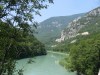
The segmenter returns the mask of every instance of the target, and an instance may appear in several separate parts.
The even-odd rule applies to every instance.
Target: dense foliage
[[[30,24],[29,21],[33,23],[34,21],[34,16],[35,14],[40,15],[39,10],[44,9],[42,8],[47,8],[48,5],[47,4],[48,2],[52,3],[54,1],[50,0],[0,0],[0,19],[7,20],[5,21],[13,22],[11,21],[17,22],[16,25],[20,25],[18,24],[25,22],[23,23],[28,22],[26,23]]]
[[[38,55],[42,55],[46,54],[45,48],[43,44],[40,42],[32,35],[22,31],[21,29],[10,26],[6,23],[2,22],[0,22],[0,59],[1,64],[0,62],[0,66],[1,68],[3,65],[3,64],[1,63],[7,63],[3,66],[8,66],[8,67],[9,68],[5,68],[5,67],[2,68],[6,70],[2,70],[4,71],[9,69],[8,73],[9,71],[9,74],[12,70],[10,69],[14,68],[11,66],[12,64],[9,64],[12,62],[13,63],[14,60],[12,59],[19,59],[23,58],[30,57]],[[1,61],[3,61],[5,62],[1,62]],[[13,65],[14,66],[14,63]]]
[[[34,16],[35,14],[40,15],[39,10],[44,9],[42,8],[47,8],[48,4],[47,6],[48,2],[50,3],[54,3],[53,2],[52,0],[0,0],[0,75],[15,75],[13,74],[15,70],[15,58],[18,59],[32,56],[37,55],[46,54],[46,52],[44,48],[44,45],[40,42],[34,37],[33,32],[31,29],[31,25],[32,26],[36,27],[36,23],[37,24],[34,20]],[[19,75],[21,75],[23,74],[18,72]]]
[[[57,44],[57,45],[54,49],[54,50],[59,51],[67,51],[69,54],[69,56],[59,63],[64,66],[65,66],[65,68],[69,69],[71,71],[76,71],[77,73],[77,75],[97,75],[100,68],[100,15],[99,13],[100,11],[98,11],[100,7],[97,8],[88,13],[83,17],[80,20],[79,18],[76,22],[72,22],[75,23],[71,25],[73,26],[69,29],[73,28],[73,34],[75,32],[76,32],[75,36],[76,35],[78,36],[76,36],[74,37],[66,40],[63,42],[59,44]],[[87,32],[90,34],[86,35],[82,35],[83,32]],[[74,31],[74,28],[73,27],[75,26],[76,30]],[[79,25],[80,27],[83,26],[82,28],[78,28]],[[74,42],[72,44],[72,41],[76,41]],[[76,34],[82,34],[81,35],[78,35]],[[94,12],[95,10],[95,14]],[[68,34],[67,36],[69,36]],[[66,30],[67,32],[67,29]]]
[[[100,33],[96,33],[93,35],[91,35],[85,38],[84,38],[77,42],[71,45],[70,48],[69,56],[64,60],[65,62],[63,63],[65,67],[71,71],[77,71],[77,75],[82,75],[80,74],[89,75],[97,75],[100,67]]]

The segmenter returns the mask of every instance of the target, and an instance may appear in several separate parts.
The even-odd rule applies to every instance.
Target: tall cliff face
[[[90,34],[88,33],[98,32],[100,29],[100,21],[99,23],[100,19],[100,7],[97,8],[89,12],[82,17],[79,17],[75,19],[71,22],[69,23],[66,29],[64,29],[61,33],[61,37],[60,40],[61,38],[65,39],[61,41],[65,41],[64,40],[69,39],[75,37],[79,35],[84,34],[85,36],[85,33],[88,34],[86,33]]]

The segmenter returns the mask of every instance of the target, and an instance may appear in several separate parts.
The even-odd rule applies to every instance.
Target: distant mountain
[[[84,13],[80,13],[82,14],[77,14],[69,16],[62,16],[56,17],[52,17],[40,23],[37,29],[38,34],[35,35],[40,41],[46,44],[49,44],[55,41],[55,39],[59,37],[60,39],[60,34],[63,29],[73,20],[76,18],[84,15]]]
[[[88,39],[92,37],[96,38],[100,37],[99,34],[100,36],[100,7],[97,8],[92,10],[84,15],[85,16],[79,17],[75,19],[67,25],[65,29],[61,31],[61,36],[60,34],[61,37],[56,39],[55,41],[58,42],[56,44],[52,45],[52,50],[65,52],[65,51],[69,52],[67,51],[71,49],[68,48],[72,46],[69,45],[72,45],[76,42],[78,42],[84,39],[85,40],[87,40],[88,37]]]
[[[59,42],[75,37],[81,35],[88,35],[94,33],[100,32],[100,7],[97,8],[85,14],[84,16],[80,17],[79,17],[75,19],[67,25],[66,29],[62,30],[61,36],[59,39],[55,39],[59,41],[57,42]]]

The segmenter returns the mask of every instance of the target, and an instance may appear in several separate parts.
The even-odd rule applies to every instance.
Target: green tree
[[[95,33],[95,34],[90,36],[90,37],[83,39],[81,39],[78,43],[74,44],[71,46],[70,47],[70,52],[68,53],[70,53],[68,58],[66,59],[65,59],[67,63],[66,64],[66,68],[72,71],[77,71],[77,75],[82,75],[80,74],[89,75],[97,75],[100,67],[99,65],[100,61],[99,59],[100,59],[99,55],[100,57],[99,53],[100,55],[99,51],[100,53],[100,38],[97,36],[100,36],[100,34]]]
[[[2,74],[9,75],[13,75],[14,70],[15,66],[15,62],[14,58],[16,58],[15,55],[17,55],[17,52],[20,57],[24,57],[22,56],[21,56],[24,50],[24,54],[24,55],[28,55],[29,54],[25,54],[25,53],[29,53],[30,54],[32,49],[38,49],[38,54],[41,49],[44,51],[44,47],[39,41],[35,41],[38,39],[35,39],[35,40],[31,42],[32,41],[28,41],[33,38],[34,38],[31,28],[31,27],[33,24],[35,28],[37,23],[34,20],[34,16],[35,14],[40,15],[39,10],[46,8],[47,8],[47,2],[52,3],[54,2],[51,0],[0,0],[0,75],[4,75]],[[35,44],[36,48],[32,48]],[[40,48],[39,49],[38,48],[38,44]],[[27,50],[29,51],[26,51]]]

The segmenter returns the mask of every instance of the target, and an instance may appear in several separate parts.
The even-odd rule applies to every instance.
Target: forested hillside
[[[84,13],[80,13],[82,14],[77,14],[69,16],[64,16],[52,17],[48,19],[47,19],[39,24],[38,28],[37,29],[37,34],[35,36],[42,42],[46,45],[50,45],[54,43],[56,38],[60,37],[60,34],[61,32],[68,24],[69,23],[76,18],[84,15]]]
[[[64,29],[62,34],[60,35],[64,35],[60,37],[64,37],[64,40],[63,41],[59,43],[59,42],[55,45],[57,45],[54,50],[58,51],[56,50],[60,51],[58,50],[63,51],[67,51],[68,50],[67,47],[68,49],[67,45],[71,43],[75,42],[79,40],[83,37],[86,37],[90,35],[94,34],[98,32],[100,32],[100,21],[99,23],[100,17],[100,7],[99,7],[95,9],[90,11],[91,12],[86,13],[83,17],[79,18],[77,18],[70,23],[69,24],[66,28],[67,29]]]
[[[82,75],[80,74],[89,75],[97,75],[100,67],[100,33],[94,33],[96,34],[92,34],[86,37],[81,37],[81,39],[75,43],[71,44],[70,43],[68,50],[69,48],[69,56],[59,63],[62,65],[67,69],[69,69],[71,71],[77,71],[77,75]]]
[[[68,27],[65,29],[63,34],[65,35],[65,39],[60,43],[58,43],[56,47],[53,49],[56,51],[67,52],[69,54],[65,59],[60,62],[60,64],[64,66],[67,69],[69,69],[69,71],[76,71],[77,73],[77,75],[97,75],[100,68],[100,21],[99,23],[100,19],[100,7],[97,8],[89,12],[84,16],[78,19],[76,19],[70,23]]]

